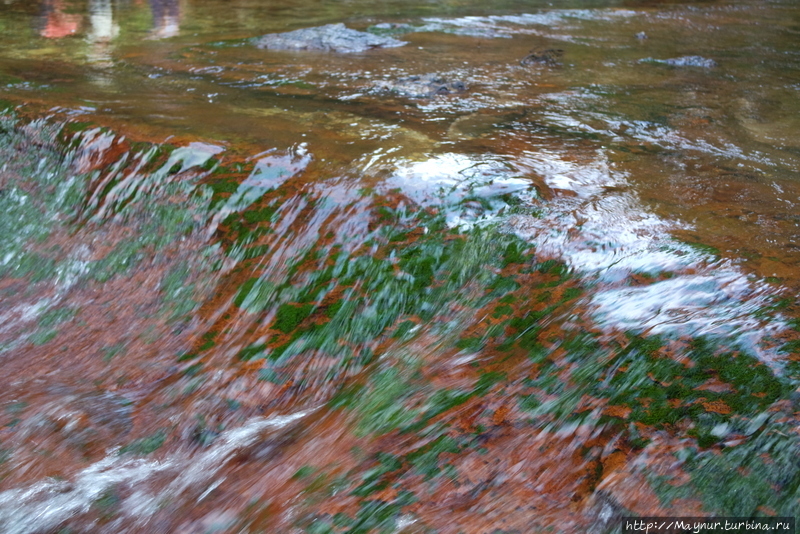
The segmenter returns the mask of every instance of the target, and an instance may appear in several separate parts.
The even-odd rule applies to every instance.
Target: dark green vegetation
[[[119,453],[124,454],[147,455],[152,453],[159,449],[164,444],[167,435],[164,430],[160,430],[152,435],[135,441],[120,449]]]

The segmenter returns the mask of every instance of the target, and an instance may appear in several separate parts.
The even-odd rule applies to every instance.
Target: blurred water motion
[[[795,46],[800,9],[792,2],[569,2],[556,8],[544,2],[259,2],[255,0],[55,0],[32,4],[13,0],[0,4],[0,234],[0,532],[177,532],[442,533],[613,532],[620,516],[796,516],[798,507],[798,365],[800,350],[797,147],[800,71]],[[352,29],[401,39],[407,45],[352,54],[257,49],[253,37],[340,22]]]

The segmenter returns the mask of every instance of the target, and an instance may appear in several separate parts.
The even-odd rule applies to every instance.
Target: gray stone
[[[376,88],[381,92],[387,92],[411,98],[429,98],[438,95],[445,95],[457,93],[462,93],[468,90],[468,86],[463,81],[459,80],[450,79],[434,74],[428,74],[419,76],[417,75],[401,78],[391,82],[387,81],[381,81],[376,84]]]
[[[381,36],[349,29],[341,23],[302,29],[284,33],[265,35],[255,40],[255,45],[259,48],[278,50],[310,50],[349,53],[361,52],[376,48],[393,47],[403,46],[405,42],[386,36]]]

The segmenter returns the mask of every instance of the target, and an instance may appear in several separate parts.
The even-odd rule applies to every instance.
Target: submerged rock
[[[655,63],[664,64],[676,67],[689,67],[712,68],[718,66],[717,62],[711,59],[700,57],[702,56],[684,56],[677,58],[672,58],[663,60],[659,59],[647,58],[640,60],[640,63]]]
[[[255,40],[255,45],[259,48],[278,50],[310,50],[346,53],[361,52],[375,48],[394,47],[403,46],[405,42],[386,36],[375,35],[371,33],[357,31],[347,28],[342,22],[318,27],[306,28],[284,33],[265,35]]]
[[[377,83],[377,89],[382,92],[388,92],[412,98],[429,98],[438,95],[446,95],[456,93],[462,93],[468,90],[467,84],[460,80],[451,79],[433,74],[417,75],[401,78],[393,82],[389,81],[381,82]]]
[[[559,59],[563,56],[563,50],[559,49],[540,49],[536,48],[531,50],[527,56],[520,61],[521,65],[526,67],[536,65],[544,65],[554,67],[560,65]]]
[[[368,32],[378,35],[395,35],[419,31],[420,27],[413,26],[406,23],[390,23],[380,23],[367,28]]]

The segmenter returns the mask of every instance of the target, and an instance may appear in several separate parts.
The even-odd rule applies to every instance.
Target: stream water
[[[366,0],[3,0],[0,4],[0,428],[0,533],[457,533],[612,532],[624,516],[797,516],[800,511],[800,303],[800,7],[792,0],[697,1]],[[350,53],[258,49],[257,36],[333,23],[402,40],[405,45]],[[448,94],[411,94],[417,76],[443,80]]]

